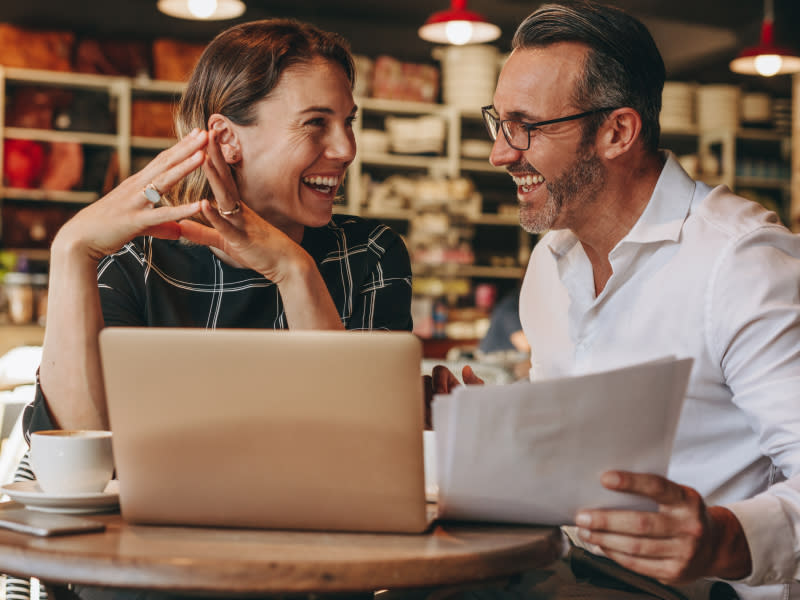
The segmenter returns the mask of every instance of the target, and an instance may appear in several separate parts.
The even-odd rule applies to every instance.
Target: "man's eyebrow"
[[[518,110],[507,113],[507,118],[514,120],[521,120],[531,122],[536,122],[542,120],[531,114],[523,111]]]

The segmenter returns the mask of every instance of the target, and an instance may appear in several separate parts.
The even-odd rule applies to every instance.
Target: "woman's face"
[[[339,64],[318,57],[309,63],[286,69],[271,96],[256,104],[256,123],[246,126],[234,126],[240,141],[241,161],[236,166],[239,191],[246,204],[288,234],[297,233],[302,237],[302,226],[323,227],[331,218],[334,197],[343,180],[346,169],[355,157],[356,147],[352,126],[356,110],[348,79]]]

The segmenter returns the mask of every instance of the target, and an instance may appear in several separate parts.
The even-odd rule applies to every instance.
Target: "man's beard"
[[[604,167],[595,150],[587,143],[580,148],[580,153],[564,173],[554,181],[545,181],[548,194],[543,207],[537,209],[532,204],[520,203],[520,224],[525,231],[536,234],[543,233],[551,229],[566,206],[568,211],[573,212],[581,209],[590,204],[597,192],[604,185],[606,173]]]

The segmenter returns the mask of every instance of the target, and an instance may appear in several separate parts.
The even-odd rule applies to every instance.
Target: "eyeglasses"
[[[500,119],[498,115],[493,113],[494,105],[489,105],[481,108],[483,120],[490,137],[493,141],[497,139],[498,132],[501,128],[509,146],[519,151],[527,151],[530,146],[531,133],[546,125],[575,120],[599,113],[609,111],[616,110],[616,108],[608,107],[591,110],[559,118],[532,123],[509,119]]]

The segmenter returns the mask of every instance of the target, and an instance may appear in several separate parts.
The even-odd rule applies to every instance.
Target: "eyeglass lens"
[[[529,129],[522,122],[510,120],[502,120],[496,115],[491,112],[489,107],[484,107],[482,111],[486,128],[492,140],[496,140],[500,128],[502,127],[505,138],[509,145],[513,148],[522,151],[527,150],[529,146],[530,134]]]

